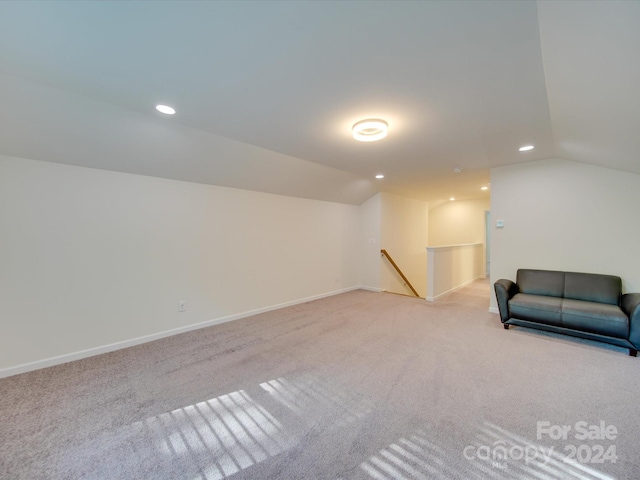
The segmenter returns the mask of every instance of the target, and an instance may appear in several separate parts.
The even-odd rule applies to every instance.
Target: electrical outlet
[[[178,311],[181,312],[186,312],[187,308],[186,305],[186,301],[179,301],[178,304]]]

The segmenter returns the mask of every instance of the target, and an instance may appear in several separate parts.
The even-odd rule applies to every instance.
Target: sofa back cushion
[[[616,276],[583,273],[565,272],[564,298],[595,302],[615,305],[619,305],[622,287],[621,278]]]
[[[517,272],[517,278],[516,282],[521,293],[536,295],[540,295],[556,297],[563,297],[565,285],[565,272],[556,271],[525,269],[519,269]]]

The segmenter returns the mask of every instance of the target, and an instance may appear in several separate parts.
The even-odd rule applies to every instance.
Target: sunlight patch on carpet
[[[428,434],[423,430],[419,430],[412,434],[401,438],[360,464],[360,468],[368,477],[378,480],[407,480],[411,479],[426,480],[433,478],[452,478],[453,472],[445,461],[446,453],[443,449],[428,440]]]
[[[340,428],[363,418],[372,412],[373,404],[369,399],[356,397],[353,393],[347,393],[338,387],[320,379],[313,375],[306,375],[293,379],[280,378],[267,382],[261,383],[260,387],[267,392],[276,400],[300,417],[307,419],[316,419],[320,416],[326,417],[330,416],[332,424],[330,428]]]
[[[190,458],[195,463],[206,465],[198,478],[209,480],[223,479],[285,451],[295,444],[295,440],[287,435],[281,423],[243,390],[234,392],[145,419],[146,426],[158,434],[158,449],[164,454],[183,461]]]

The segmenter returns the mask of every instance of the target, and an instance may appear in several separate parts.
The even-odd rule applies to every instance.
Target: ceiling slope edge
[[[151,104],[149,115],[28,80],[0,73],[0,153],[9,156],[206,184],[354,205],[359,205],[380,190],[375,182],[341,170],[325,166],[244,143],[180,124],[176,119],[157,113]]]

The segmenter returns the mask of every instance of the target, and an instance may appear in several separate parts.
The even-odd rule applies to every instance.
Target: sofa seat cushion
[[[562,327],[619,338],[628,338],[629,332],[629,325],[628,318],[618,306],[614,305],[569,299],[564,299],[562,303]]]
[[[558,326],[562,326],[562,298],[547,296],[518,293],[509,300],[509,308],[510,316],[514,318],[552,325]]]

